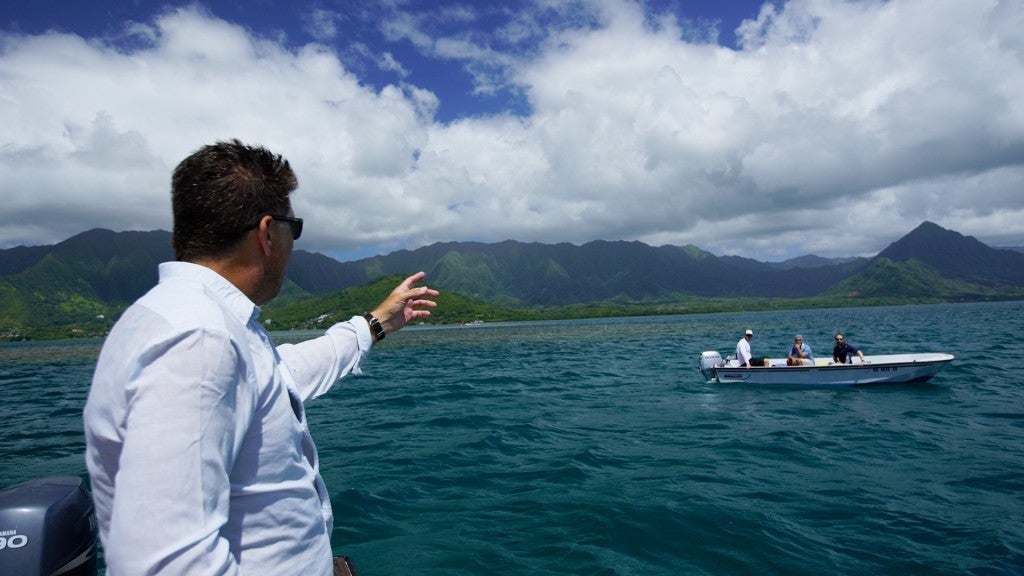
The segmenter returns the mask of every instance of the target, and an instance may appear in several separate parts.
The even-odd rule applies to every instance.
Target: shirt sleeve
[[[239,569],[228,542],[220,533],[229,516],[230,483],[229,473],[251,416],[251,405],[240,382],[247,375],[240,373],[239,350],[224,332],[194,330],[146,348],[124,390],[126,406],[124,443],[117,475],[117,496],[113,505],[105,554],[108,564],[121,574],[166,573],[205,575],[236,575]]]
[[[337,380],[351,373],[359,374],[361,365],[372,346],[372,338],[366,320],[360,316],[353,316],[349,321],[338,323],[333,326],[321,337],[296,344],[282,344],[277,349],[304,403],[329,391]]]

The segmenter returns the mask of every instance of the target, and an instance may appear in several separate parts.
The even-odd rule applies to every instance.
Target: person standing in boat
[[[798,334],[794,337],[794,342],[787,359],[787,365],[796,366],[807,364],[814,365],[814,359],[813,354],[810,346],[804,342],[803,336]]]
[[[863,352],[859,349],[845,340],[844,335],[838,332],[835,336],[835,345],[833,351],[833,362],[843,364],[852,363],[852,355],[855,354],[859,356],[862,363],[866,363]]]
[[[743,337],[738,341],[736,349],[736,357],[739,365],[747,368],[754,367],[769,367],[769,359],[762,357],[752,357],[750,342],[753,336],[752,330],[747,329]]]
[[[360,364],[374,345],[409,322],[429,315],[438,291],[414,285],[424,278],[422,271],[405,279],[375,309],[329,327],[323,336],[297,344],[275,345],[259,320],[260,307],[280,292],[294,242],[301,236],[303,221],[293,211],[289,197],[299,184],[288,162],[270,151],[234,140],[200,148],[179,164],[172,175],[173,243],[176,261],[160,264],[158,284],[125,311],[110,333],[100,354],[83,416],[87,463],[108,574],[264,575],[327,575],[352,573],[343,557],[334,558],[331,546],[333,516],[316,449],[306,421],[304,403],[329,391],[343,375],[360,372]]]

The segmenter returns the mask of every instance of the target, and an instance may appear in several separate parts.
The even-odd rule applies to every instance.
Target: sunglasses
[[[275,220],[286,222],[288,223],[294,240],[298,240],[300,238],[303,228],[303,219],[281,215],[275,215],[271,214],[270,217]]]

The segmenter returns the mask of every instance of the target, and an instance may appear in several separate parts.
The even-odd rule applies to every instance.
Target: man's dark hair
[[[290,207],[289,195],[298,187],[297,179],[287,160],[259,146],[248,146],[235,139],[200,148],[180,163],[172,175],[173,243],[176,259],[180,261],[193,261],[222,256],[235,247],[245,234],[255,226],[263,215],[285,215]]]

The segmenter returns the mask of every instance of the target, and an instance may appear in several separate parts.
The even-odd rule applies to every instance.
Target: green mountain
[[[864,259],[828,266],[781,268],[747,259],[721,258],[692,246],[683,247],[671,246],[652,247],[639,242],[597,241],[578,246],[567,244],[552,245],[506,241],[495,244],[461,242],[439,243],[412,251],[403,251],[341,265],[371,278],[380,274],[401,273],[410,270],[425,270],[432,282],[473,297],[507,306],[563,306],[591,302],[669,302],[684,294],[705,297],[737,296],[758,297],[808,297],[822,292],[865,266]]]
[[[956,301],[1024,297],[1024,254],[1013,250],[991,248],[972,237],[967,237],[929,222],[924,222],[917,228],[879,253],[865,270],[840,282],[827,293],[833,296],[843,296],[857,298],[881,298],[924,301]]]
[[[931,269],[944,278],[961,281],[996,290],[1024,286],[1024,259],[1019,251],[1004,249],[994,249],[971,237],[966,237],[956,232],[945,229],[931,222],[924,222],[914,230],[882,251],[877,258],[884,258],[896,262],[917,261]]]
[[[23,337],[67,337],[104,334],[114,318],[132,301],[146,291],[157,280],[156,265],[172,255],[167,232],[128,232],[118,233],[98,229],[86,232],[53,246],[27,248],[23,247],[0,251],[0,337],[8,339]]]
[[[976,299],[985,297],[987,292],[967,282],[945,278],[933,268],[915,259],[897,262],[880,257],[873,260],[867,269],[839,283],[828,292],[830,295],[851,298],[883,298],[938,301],[956,299]]]
[[[348,319],[355,315],[360,315],[376,307],[405,276],[401,275],[383,276],[367,284],[284,304],[277,299],[265,307],[261,317],[268,328],[278,330],[297,330],[326,328],[334,323]],[[432,311],[430,323],[451,324],[461,324],[479,321],[484,322],[506,321],[525,318],[522,313],[486,302],[469,298],[444,289],[437,299],[438,307]]]
[[[549,317],[572,317],[794,306],[827,306],[884,303],[1024,298],[1024,253],[990,247],[927,221],[873,258],[825,259],[810,255],[775,264],[732,256],[718,257],[695,246],[650,246],[637,242],[597,241],[578,246],[570,244],[447,242],[344,263],[323,255],[295,250],[281,295],[266,308],[265,317],[277,328],[309,327],[337,317],[361,313],[376,304],[400,278],[418,270],[427,271],[429,284],[443,291],[442,304],[431,321],[449,323]],[[170,232],[116,232],[94,229],[52,246],[20,247],[0,251],[0,339],[43,338],[103,335],[120,312],[156,282],[158,263],[172,258]]]

